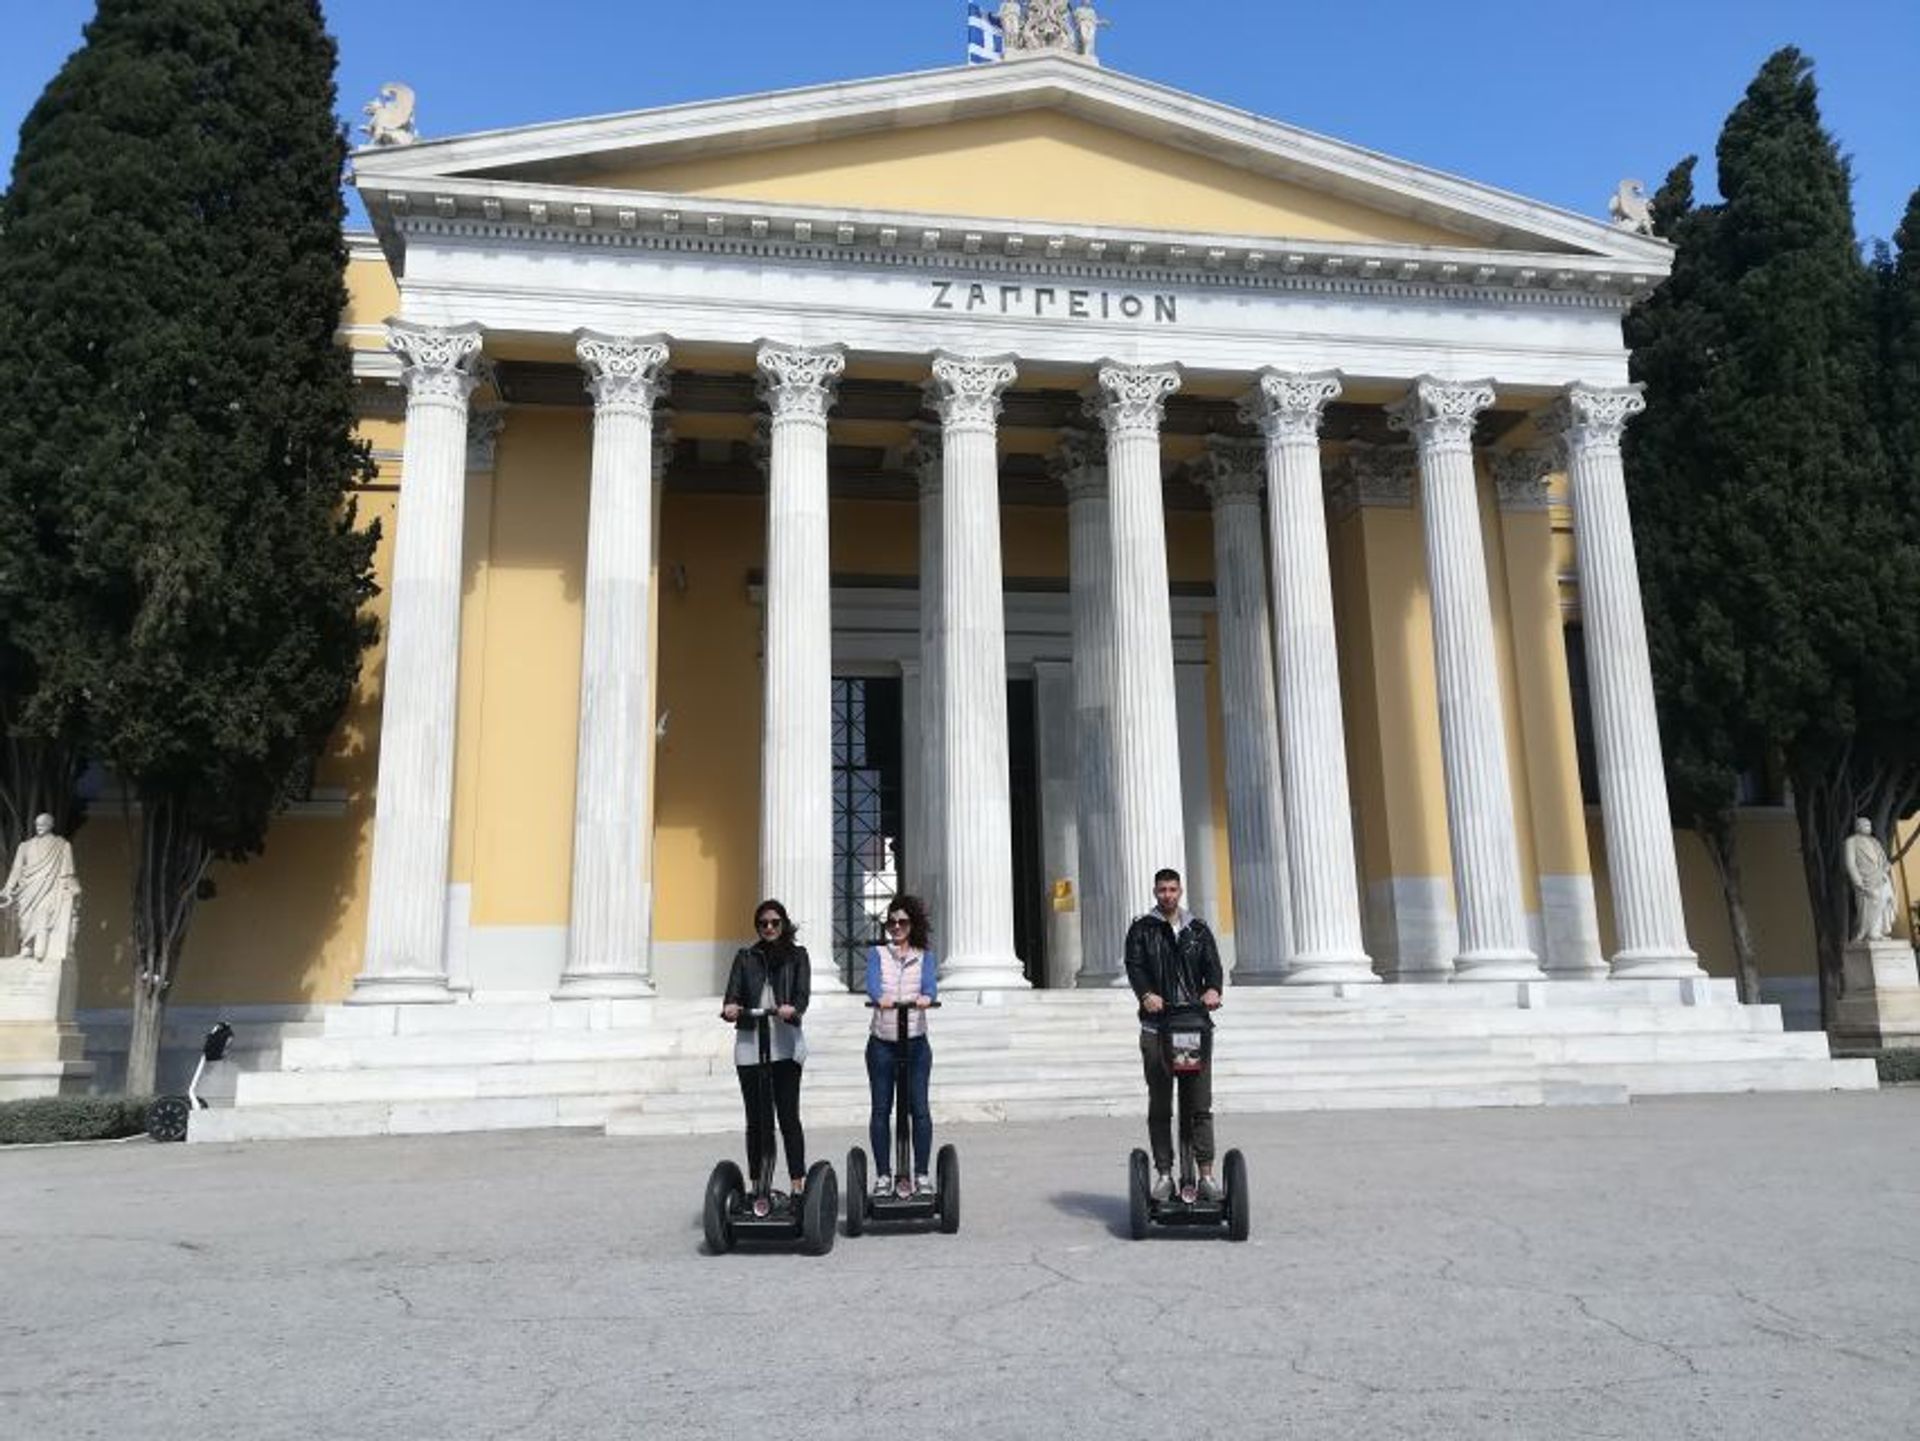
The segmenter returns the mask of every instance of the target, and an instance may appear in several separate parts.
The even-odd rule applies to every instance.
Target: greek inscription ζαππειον
[[[1046,285],[969,283],[956,281],[933,281],[930,309],[942,311],[1089,320],[1149,321],[1156,324],[1178,323],[1178,296],[1170,294],[1148,294]]]

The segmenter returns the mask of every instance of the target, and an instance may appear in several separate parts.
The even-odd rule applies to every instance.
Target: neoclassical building
[[[840,986],[895,887],[933,899],[949,996],[1110,986],[1157,867],[1174,865],[1230,945],[1234,982],[1347,996],[1378,984],[1480,986],[1509,1006],[1517,986],[1699,982],[1668,813],[1619,443],[1636,411],[1620,322],[1669,271],[1662,242],[1048,51],[993,64],[364,149],[354,173],[374,234],[354,241],[347,323],[381,477],[360,508],[382,524],[383,644],[313,795],[198,920],[181,999],[405,1033],[403,1013],[500,1001],[620,1016],[623,1004],[715,995],[760,897],[781,897],[801,924],[823,990]]]

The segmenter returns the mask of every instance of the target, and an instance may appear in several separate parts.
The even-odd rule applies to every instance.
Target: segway
[[[1250,1228],[1250,1202],[1245,1161],[1239,1149],[1228,1150],[1223,1159],[1219,1200],[1203,1197],[1198,1184],[1192,1141],[1192,1112],[1189,1088],[1179,1084],[1180,1076],[1201,1073],[1211,1061],[1212,1037],[1204,1022],[1204,1012],[1186,1008],[1164,1014],[1159,1032],[1176,1089],[1179,1177],[1172,1197],[1160,1202],[1152,1197],[1151,1159],[1145,1150],[1134,1148],[1129,1159],[1130,1234],[1133,1240],[1144,1240],[1154,1226],[1176,1229],[1222,1229],[1232,1241],[1246,1241]]]
[[[209,1102],[199,1094],[199,1087],[210,1067],[227,1063],[227,1052],[234,1036],[233,1027],[223,1019],[209,1030],[203,1040],[201,1053],[184,1095],[167,1095],[156,1098],[148,1110],[146,1127],[149,1137],[157,1142],[176,1143],[186,1140],[193,1111],[210,1108]]]
[[[716,1255],[729,1253],[739,1241],[798,1245],[805,1254],[822,1257],[832,1249],[839,1216],[838,1179],[830,1162],[820,1161],[809,1168],[805,1193],[798,1197],[773,1190],[778,1146],[774,1135],[770,1135],[751,1193],[747,1190],[739,1167],[729,1159],[716,1164],[707,1184],[703,1209],[703,1228],[709,1248]],[[770,1010],[757,1008],[745,1012],[756,1023],[763,1114],[774,1117],[771,1070]]]
[[[898,1015],[895,1070],[894,1191],[883,1195],[870,1194],[867,1183],[868,1159],[864,1149],[855,1145],[848,1154],[849,1189],[847,1223],[848,1236],[859,1237],[870,1223],[937,1222],[941,1234],[956,1234],[960,1223],[960,1182],[957,1149],[944,1144],[937,1153],[933,1193],[917,1193],[914,1184],[911,1103],[911,1063],[909,1055],[909,1017],[919,1007],[912,1001],[900,1001],[885,1005],[868,1001],[869,1009],[892,1010]]]

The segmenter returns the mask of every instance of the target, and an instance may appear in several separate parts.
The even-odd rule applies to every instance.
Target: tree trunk
[[[4,708],[0,706],[0,854],[7,856],[31,834],[35,816],[52,814],[57,832],[70,838],[80,818],[77,794],[79,767],[72,751],[65,746],[14,736],[8,728]]]
[[[125,1089],[129,1095],[152,1095],[157,1079],[159,1052],[168,995],[175,978],[187,933],[212,856],[200,832],[189,820],[182,800],[169,796],[147,796],[142,803],[139,855],[134,888],[133,1024],[130,1038]]]
[[[1733,815],[1725,814],[1696,824],[1695,828],[1705,844],[1718,876],[1727,913],[1734,952],[1737,989],[1740,1001],[1747,1005],[1760,1004],[1760,978],[1756,952],[1744,897]]]

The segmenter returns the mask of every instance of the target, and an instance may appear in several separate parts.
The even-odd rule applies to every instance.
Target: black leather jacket
[[[1126,974],[1136,997],[1154,994],[1161,997],[1168,1009],[1195,1012],[1206,1030],[1212,1027],[1211,1015],[1202,1009],[1202,997],[1207,990],[1221,991],[1224,983],[1223,969],[1215,939],[1205,922],[1193,916],[1177,937],[1172,926],[1155,910],[1135,919],[1127,934],[1125,948]],[[1155,1016],[1142,1009],[1139,1014],[1143,1024],[1158,1026],[1165,1021],[1165,1013]]]
[[[777,1005],[793,1006],[795,1014],[792,1024],[799,1025],[809,1004],[811,966],[806,948],[799,946],[779,946],[763,942],[739,950],[733,960],[723,1003],[738,1005],[743,1010],[736,1027],[742,1031],[753,1030],[754,1022],[744,1013],[759,1005],[769,976]]]

